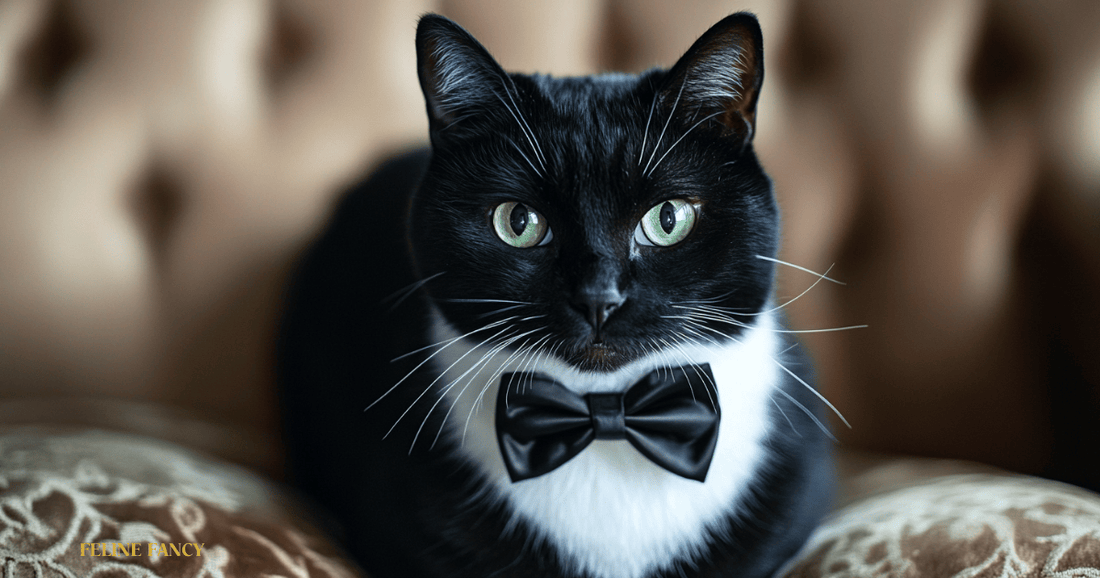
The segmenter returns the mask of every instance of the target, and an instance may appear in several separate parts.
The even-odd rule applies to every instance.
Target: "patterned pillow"
[[[945,476],[855,501],[831,516],[782,575],[791,578],[902,577],[908,578],[1047,577],[1100,578],[1100,496],[1071,486],[1036,478],[1003,474],[970,474]]]
[[[0,434],[0,562],[3,576],[47,578],[185,578],[275,576],[348,578],[362,575],[307,523],[293,501],[271,484],[241,469],[216,462],[171,444],[125,434],[23,429]],[[1100,578],[1100,496],[1058,483],[929,460],[890,460],[843,474],[847,505],[830,517],[781,576],[793,578],[906,577],[1031,577]],[[980,471],[984,473],[952,474],[959,471]]]
[[[291,501],[271,484],[240,469],[215,462],[176,446],[141,437],[101,432],[64,432],[24,429],[0,435],[0,560],[3,576],[47,578],[105,578],[303,576],[318,578],[343,578],[361,575],[295,511]]]

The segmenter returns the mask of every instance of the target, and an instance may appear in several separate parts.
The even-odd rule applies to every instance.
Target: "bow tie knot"
[[[497,402],[496,423],[498,441],[503,459],[513,482],[533,478],[552,471],[574,457],[594,440],[626,440],[643,455],[666,470],[689,479],[704,481],[715,448],[720,417],[713,374],[708,364],[651,372],[624,392],[577,394],[560,383],[540,374],[521,372],[503,374]]]
[[[626,435],[626,425],[623,393],[593,393],[586,396],[594,435],[594,439],[606,439],[610,440],[625,439]]]

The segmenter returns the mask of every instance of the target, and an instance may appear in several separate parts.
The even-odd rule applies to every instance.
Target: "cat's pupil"
[[[666,201],[662,206],[660,210],[660,215],[659,219],[661,227],[666,234],[671,234],[676,223],[675,209],[672,203]]]
[[[515,234],[518,236],[522,234],[528,223],[528,209],[522,204],[517,203],[512,209],[509,221],[510,226]]]

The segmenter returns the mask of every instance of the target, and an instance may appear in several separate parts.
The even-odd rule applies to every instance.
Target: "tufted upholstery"
[[[798,327],[815,328],[867,324],[868,329],[806,335],[826,393],[854,426],[838,433],[849,447],[967,458],[1100,487],[1100,430],[1092,426],[1100,409],[1100,305],[1100,4],[1093,2],[795,0],[673,3],[656,0],[564,0],[552,3],[422,0],[199,0],[187,3],[126,0],[0,0],[0,424],[67,423],[131,431],[182,443],[273,474],[280,462],[271,359],[282,285],[301,248],[316,234],[340,188],[389,153],[424,140],[426,125],[415,75],[412,35],[418,14],[439,10],[463,22],[509,69],[577,73],[668,64],[708,25],[734,9],[751,8],[762,18],[769,60],[756,147],[775,180],[785,217],[784,259],[845,281],[845,286],[821,283],[787,308]],[[783,266],[780,299],[797,296],[817,278]]]
[[[389,146],[419,137],[422,122],[417,89],[406,77],[414,66],[410,37],[417,14],[428,7],[409,2],[343,2],[283,4],[244,1],[171,3],[4,0],[0,5],[0,289],[0,389],[4,398],[21,402],[6,418],[39,420],[33,402],[44,400],[51,415],[62,402],[66,416],[99,414],[103,420],[119,421],[103,400],[150,404],[183,412],[184,427],[150,432],[208,446],[239,461],[270,469],[277,466],[271,369],[271,348],[281,284],[291,260],[318,225],[338,186],[361,170]]]
[[[686,7],[651,0],[534,4],[463,2],[209,0],[166,4],[125,0],[1,0],[0,13],[0,388],[8,402],[0,417],[33,421],[62,408],[67,420],[116,413],[98,409],[109,400],[153,405],[185,425],[153,433],[204,446],[259,467],[277,468],[271,370],[271,348],[281,284],[294,257],[317,230],[339,188],[388,152],[424,139],[411,36],[418,13],[440,9],[465,23],[509,68],[570,73],[668,63],[708,24],[735,7],[723,2],[698,2]],[[1097,470],[1069,472],[1074,450],[1099,441],[1094,429],[1081,427],[1096,402],[1099,374],[1096,299],[1100,277],[1100,8],[1086,0],[1047,4],[945,1],[880,4],[852,1],[747,2],[763,19],[769,56],[758,146],[777,183],[786,218],[785,259],[847,281],[847,287],[823,283],[789,308],[797,324],[807,328],[868,324],[863,331],[807,335],[827,393],[856,426],[842,438],[858,446],[981,459],[1019,469],[1098,479]],[[782,296],[798,295],[815,277],[784,267]]]

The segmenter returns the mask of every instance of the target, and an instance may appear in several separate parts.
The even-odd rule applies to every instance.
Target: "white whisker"
[[[533,378],[533,374],[529,370],[530,366],[531,368],[532,363],[536,361],[536,357],[532,356],[532,357],[521,360],[522,367],[520,371],[527,374],[528,386]],[[536,342],[532,347],[532,352],[541,344],[541,339],[540,342]],[[549,338],[548,334],[544,339],[544,340]],[[537,366],[537,362],[535,365]]]
[[[869,327],[868,325],[864,324],[856,325],[829,328],[798,330],[772,330],[777,333],[794,334],[822,333],[844,331],[856,329],[861,329]]]
[[[685,306],[675,306],[673,307],[692,309],[700,311],[723,315],[728,315],[745,316],[745,317],[758,315],[760,313],[747,313],[740,310],[741,308],[724,307],[710,304],[703,304],[689,307]]]
[[[643,168],[643,174],[649,173],[649,166],[656,154],[662,141],[666,130],[674,115],[686,84],[686,78],[683,84],[682,84],[665,124],[664,125],[658,139],[655,143],[653,151],[647,163],[645,168]]]
[[[515,148],[516,150],[524,159],[532,169],[535,175],[539,175],[542,173],[540,171],[523,151],[519,145],[515,141],[509,137],[505,136],[505,140]]]
[[[392,299],[396,299],[389,309],[391,311],[395,309],[405,300],[430,281],[444,274],[444,270],[419,280],[391,294],[382,300],[382,304]]]
[[[659,337],[656,339],[670,349],[675,349],[679,351],[686,357],[689,357],[684,350],[677,345],[670,344],[663,338]],[[694,392],[694,388],[690,387],[690,381],[689,384],[689,389],[695,402],[696,400]],[[674,368],[670,366],[670,374]]]
[[[366,411],[375,405],[393,391],[410,376],[439,353],[451,345],[464,338],[479,332],[494,328],[515,318],[513,317],[496,321],[462,335],[440,342],[423,347],[395,358],[390,362],[399,360],[430,348],[442,345],[439,349],[423,360],[396,383],[363,410]]]
[[[526,352],[522,352],[523,356],[515,364],[516,372],[524,372],[527,368],[519,369],[528,358],[529,352],[534,350],[542,344],[550,339],[550,335],[547,334],[530,346]],[[485,389],[479,395],[479,399],[474,403],[482,403],[482,399],[487,387],[493,383],[497,382],[503,374],[509,367],[507,363],[498,367],[490,377]],[[509,358],[508,362],[512,361]]]
[[[532,136],[527,131],[517,115],[517,114],[494,90],[494,94],[516,122],[528,143],[532,146],[532,150],[538,159],[538,154],[535,150],[535,145]],[[536,169],[536,174],[540,176],[544,174]],[[540,160],[540,164],[542,164],[541,159]]]
[[[452,303],[489,303],[508,304],[533,305],[534,303],[525,301],[521,301],[500,299],[481,299],[459,298],[440,298],[436,301]]]
[[[712,321],[749,329],[749,325],[739,321],[727,317],[696,311],[687,316],[677,316],[665,315],[660,317],[667,319],[690,319],[708,321]],[[771,330],[778,333],[781,330]]]
[[[433,441],[433,447],[446,424],[446,420],[453,410],[458,400],[471,384],[475,383],[478,377],[496,355],[520,339],[539,330],[534,329],[509,338],[506,342],[502,343],[495,347],[486,355],[479,360],[480,361],[454,380],[456,383],[461,380],[472,370],[477,366],[477,371],[466,382],[466,383],[455,397],[444,419],[440,429]],[[520,351],[518,350],[510,355],[505,361],[505,365]],[[463,429],[462,443],[465,443],[465,428]],[[484,387],[478,395],[479,400],[484,391]],[[446,391],[441,394],[441,399],[445,397]],[[469,422],[469,416],[466,422],[467,427]],[[478,402],[475,400],[474,408]]]
[[[470,421],[475,413],[481,407],[484,396],[493,383],[497,381],[505,368],[516,355],[524,355],[520,360],[520,364],[529,354],[531,349],[527,346],[527,342],[525,342],[511,355],[491,374],[489,379],[485,381],[470,408],[463,428],[462,443],[465,443]],[[527,335],[538,330],[538,329],[523,334]],[[505,396],[507,398],[508,391],[506,389]],[[469,381],[472,383],[473,379]]]
[[[470,378],[454,398],[442,420],[438,431],[430,447],[434,447],[446,426],[446,423],[459,400],[469,386],[474,382],[481,371],[485,367],[492,361],[498,353],[523,336],[519,335],[508,339],[496,345],[486,354],[462,374],[451,381],[446,388],[441,391],[440,400],[444,399],[447,393],[451,390],[473,369],[478,368],[476,373]]]
[[[647,355],[652,355],[659,358],[662,364],[656,369],[664,371],[662,378],[666,380],[672,369],[671,363],[667,355],[654,340],[653,336],[648,338],[648,343],[652,348],[652,350],[644,344],[642,344],[643,350],[647,352]]]
[[[386,440],[400,422],[412,409],[433,387],[444,375],[445,371],[439,373],[431,382],[414,400],[401,414],[382,438]],[[448,370],[458,363],[475,349],[471,348],[464,352],[454,361],[449,365]],[[483,344],[488,342],[494,339],[503,333],[514,329],[506,327],[483,341]]]
[[[726,111],[722,111],[711,114],[696,123],[691,127],[673,143],[653,166],[644,176],[651,176],[656,169],[661,163],[676,146],[696,128],[701,124],[714,117],[725,112]]]
[[[769,398],[784,418],[788,423],[792,431],[794,431],[800,438],[803,437],[800,432],[796,429],[793,423],[789,417],[778,403],[773,397]]]
[[[664,379],[667,379],[671,377],[675,369],[678,365],[672,360],[671,353],[664,348],[660,347],[655,341],[654,346],[660,353],[666,369]]]
[[[825,274],[819,275],[817,279],[808,287],[795,297],[779,305],[767,310],[755,313],[733,313],[733,314],[745,316],[756,316],[768,314],[782,309],[790,305],[806,294],[818,285],[823,280],[828,280],[827,274],[831,271],[835,264],[829,267],[825,272]]]
[[[530,127],[512,95],[513,90],[517,90],[513,80],[509,77],[507,77],[508,84],[512,86],[512,90],[508,89],[508,85],[505,85],[505,92],[508,96],[516,112],[530,137],[531,142],[536,150],[536,154],[540,161],[541,166],[545,171],[545,156],[535,137],[534,132]]]
[[[837,284],[842,285],[846,285],[846,283],[837,280],[826,276],[822,274],[801,266],[795,265],[791,263],[774,258],[761,255],[756,255],[756,258],[788,266],[820,277]]]
[[[703,299],[691,300],[674,303],[672,305],[681,305],[704,304],[710,304],[717,303],[722,301],[734,293],[734,291],[730,291],[714,297]]]
[[[785,391],[781,389],[776,389],[775,391],[782,395],[807,415],[819,428],[823,433],[833,441],[838,441],[835,437],[828,429],[811,411]]]
[[[639,153],[637,164],[641,167],[641,162],[644,155],[645,148],[648,137],[648,132],[656,104],[660,93],[655,91],[643,133],[643,139]]]
[[[463,387],[455,397],[446,415],[449,416],[459,399],[465,392],[468,388],[476,382],[477,378],[493,358],[498,354],[520,338],[533,332],[534,331],[530,331],[522,335],[517,336],[506,343],[492,349],[487,355],[482,358],[482,363],[475,374],[468,379]],[[471,407],[470,415],[467,416],[460,443],[465,445],[466,433],[470,418],[477,407],[484,392],[490,382],[487,380],[482,388],[480,388],[478,395]],[[522,346],[511,354],[505,359],[505,364],[518,354],[522,350]],[[438,438],[442,431],[445,421],[436,436]],[[462,379],[461,375],[456,381]]]
[[[691,314],[687,315],[664,315],[660,318],[671,319],[681,319],[685,320],[689,319],[719,322],[744,328],[750,328],[750,325],[719,313],[713,313],[696,309],[693,309]],[[770,332],[782,334],[795,334],[820,333],[842,331],[856,329],[867,328],[869,325],[864,324],[860,325],[856,325],[828,328],[796,330],[786,329],[768,329]],[[756,314],[742,314],[734,313],[734,315],[743,315],[747,316]],[[677,307],[680,308],[689,309],[685,307]]]
[[[791,370],[779,361],[773,357],[772,361],[806,388],[810,391],[837,415],[838,418],[843,422],[845,426],[851,429],[851,425],[836,407],[830,402],[819,392]]]
[[[713,328],[690,317],[683,317],[683,319],[692,325],[702,330],[705,330],[715,334],[719,337],[726,339],[733,339],[731,336],[717,329]]]
[[[710,388],[705,388],[706,393],[712,407],[717,410],[718,404],[711,394],[711,388],[717,391],[717,385],[694,361],[690,361],[691,357],[681,344],[687,341],[686,337],[679,333],[676,334],[684,341],[677,341],[675,346],[689,361],[689,365],[704,384],[709,384]],[[694,389],[691,387],[693,399],[694,397]]]
[[[477,318],[481,319],[520,308],[525,307],[525,305],[519,304],[515,305],[511,305],[485,313],[482,313],[476,316]]]
[[[524,336],[533,332],[534,330],[515,336],[509,336],[499,341],[491,348],[489,353],[481,357],[469,368],[450,382],[441,391],[437,400],[429,410],[426,415],[412,442],[413,447],[434,408],[445,398],[445,394],[452,389],[460,381],[473,370],[477,369],[477,373],[472,376],[467,384],[472,383],[480,372],[497,353]],[[446,421],[454,406],[453,402],[442,420],[440,432],[445,427]],[[439,436],[438,432],[430,447],[434,448]],[[447,369],[451,369],[461,358],[452,363]],[[466,388],[465,385],[456,398],[462,395]],[[443,371],[440,375],[441,378],[447,371]]]
[[[720,346],[720,344],[711,337],[702,333],[690,325],[686,325],[682,328],[687,331],[701,339],[703,339],[715,346]]]

